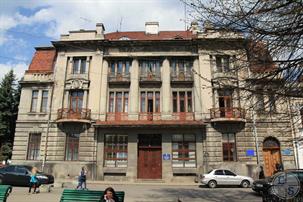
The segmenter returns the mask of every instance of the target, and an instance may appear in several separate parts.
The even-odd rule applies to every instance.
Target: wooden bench
[[[64,189],[64,190],[61,197],[60,202],[72,202],[70,201],[77,202],[102,202],[103,200],[103,191],[91,190],[80,190],[68,189]],[[124,202],[124,200],[125,192],[121,191],[119,191],[115,193],[119,199],[119,202]]]
[[[8,185],[0,185],[0,202],[6,202],[7,198],[9,194],[9,192],[10,194],[12,190],[12,186]]]

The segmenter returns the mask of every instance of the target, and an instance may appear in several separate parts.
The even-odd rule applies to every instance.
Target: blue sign
[[[290,148],[286,148],[288,149],[285,149],[281,151],[282,155],[288,155],[288,156],[293,154],[292,150]]]
[[[255,153],[253,149],[250,149],[246,150],[246,156],[255,156]]]
[[[170,160],[171,156],[170,158],[170,154],[166,153],[164,153],[163,156],[163,160]]]

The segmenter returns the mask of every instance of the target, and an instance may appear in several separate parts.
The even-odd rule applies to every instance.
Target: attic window
[[[173,38],[176,39],[183,39],[183,37],[179,35],[177,35]]]
[[[131,39],[125,36],[122,37],[118,39],[121,40],[129,40]]]

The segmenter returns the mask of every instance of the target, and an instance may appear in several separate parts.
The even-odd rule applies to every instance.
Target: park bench
[[[64,189],[63,193],[62,194],[60,202],[102,202],[103,198],[103,191],[91,190],[80,190],[68,189]],[[124,200],[125,192],[121,191],[119,191],[115,193],[119,199],[119,202],[124,202]]]
[[[9,194],[9,192],[10,194],[12,190],[12,186],[8,185],[0,185],[0,202],[6,202],[7,198]]]

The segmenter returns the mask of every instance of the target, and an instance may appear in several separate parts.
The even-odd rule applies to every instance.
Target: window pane
[[[66,145],[65,160],[72,161],[78,160],[79,148],[79,139],[80,135],[78,134],[66,134]]]
[[[192,112],[192,93],[191,92],[187,92],[187,100],[188,98],[187,103],[187,112]]]
[[[116,112],[122,112],[122,92],[117,92],[116,95]]]
[[[217,175],[224,175],[223,170],[216,170],[214,174]]]
[[[105,154],[104,153],[105,158],[104,163],[105,167],[127,167],[127,145],[128,141],[127,139],[127,135],[114,135],[108,134],[110,135],[105,135],[105,146],[104,150]]]
[[[86,58],[82,58],[81,61],[80,74],[85,74],[86,72]]]
[[[44,91],[46,90],[42,91],[42,101],[41,108],[41,112],[47,112],[47,108],[48,98],[48,91]]]
[[[145,101],[146,103],[145,99],[146,101],[146,96],[145,92],[142,92],[141,95],[141,112],[146,112],[146,104]]]
[[[156,92],[155,95],[155,99],[156,97],[155,102],[155,112],[160,112],[160,92]]]
[[[33,90],[32,93],[31,109],[31,112],[36,112],[37,108],[38,94],[38,90]]]
[[[27,158],[29,160],[38,160],[40,153],[41,134],[39,133],[35,134],[37,133],[32,133],[30,134],[29,135],[28,149]]]
[[[123,67],[123,63],[124,62],[120,61],[118,63],[117,69],[117,73],[122,73]]]
[[[177,135],[173,135],[172,137],[172,141],[176,142],[183,141],[183,135],[175,134]]]
[[[225,56],[221,59],[223,59],[223,65],[222,63],[224,72],[229,72],[230,68],[229,67],[229,62],[230,64],[229,60],[229,56]]]
[[[124,95],[124,112],[128,112],[128,92],[125,92]]]
[[[125,73],[128,74],[129,72],[130,65],[130,61],[126,61],[125,66]]]
[[[112,62],[111,65],[111,70],[110,68],[111,73],[114,73],[115,71],[115,62]]]
[[[110,92],[109,99],[109,112],[114,112],[114,92]]]
[[[180,106],[180,112],[185,112],[185,92],[179,92],[179,98],[180,102],[179,100]]]
[[[216,62],[217,72],[222,72],[222,58],[219,56],[216,57]]]
[[[177,103],[177,92],[173,92],[173,112],[178,112]]]
[[[73,74],[78,74],[79,73],[80,59],[74,58],[73,61]]]

